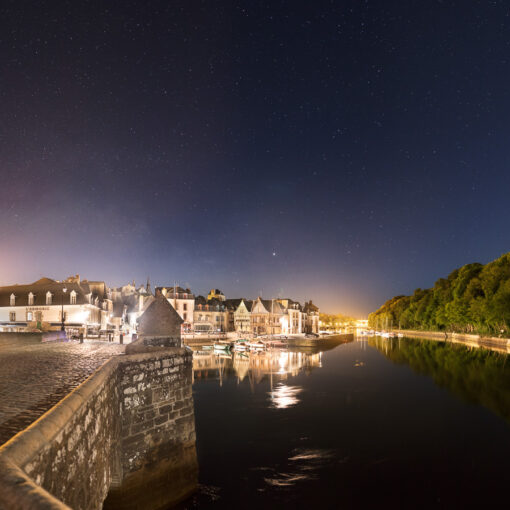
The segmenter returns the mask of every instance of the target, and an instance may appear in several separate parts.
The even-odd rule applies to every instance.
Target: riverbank
[[[510,353],[510,339],[495,337],[486,337],[479,335],[432,331],[410,330],[400,330],[400,332],[406,336],[410,337],[432,339],[442,341],[449,341],[475,347],[482,347],[506,353]]]
[[[338,345],[337,344],[350,342],[354,340],[354,333],[347,333],[343,334],[327,335],[315,338],[311,338],[303,336],[299,336],[289,337],[288,340],[289,346],[296,347],[311,347],[326,346],[332,344]]]

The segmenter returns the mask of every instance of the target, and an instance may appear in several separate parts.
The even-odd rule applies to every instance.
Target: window
[[[15,322],[16,320],[16,313],[14,312],[10,312],[9,315],[10,321]]]
[[[29,306],[34,304],[34,295],[31,291],[28,296],[28,304]]]
[[[187,303],[184,303],[183,306],[183,310],[186,311],[187,311]]]
[[[73,290],[70,294],[70,304],[75,305],[77,301],[76,296],[76,292]]]
[[[185,313],[183,313],[183,320],[186,321],[187,319],[187,314]]]
[[[27,321],[32,321],[33,319],[33,313],[31,312],[27,312]]]
[[[11,294],[10,299],[10,306],[15,306],[15,295],[13,294]]]
[[[46,303],[47,305],[51,305],[52,303],[52,296],[51,292],[48,291],[46,294]]]

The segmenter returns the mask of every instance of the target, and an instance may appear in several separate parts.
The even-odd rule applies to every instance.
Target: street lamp
[[[66,294],[67,290],[66,286],[62,289],[63,291],[61,303],[61,331],[65,331],[65,327],[64,324],[65,320],[64,311],[64,295]]]

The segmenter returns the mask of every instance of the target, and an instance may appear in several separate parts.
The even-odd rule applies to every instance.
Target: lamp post
[[[61,290],[63,290],[61,304],[61,331],[65,331],[65,327],[64,324],[65,320],[64,311],[64,295],[66,294],[67,290],[67,288],[65,287]]]

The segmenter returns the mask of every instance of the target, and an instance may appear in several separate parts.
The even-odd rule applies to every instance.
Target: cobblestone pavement
[[[69,342],[65,343],[23,344],[16,343],[0,342],[0,444],[2,444],[15,434],[26,427],[59,401],[114,355],[124,354],[124,347],[118,344]]]

